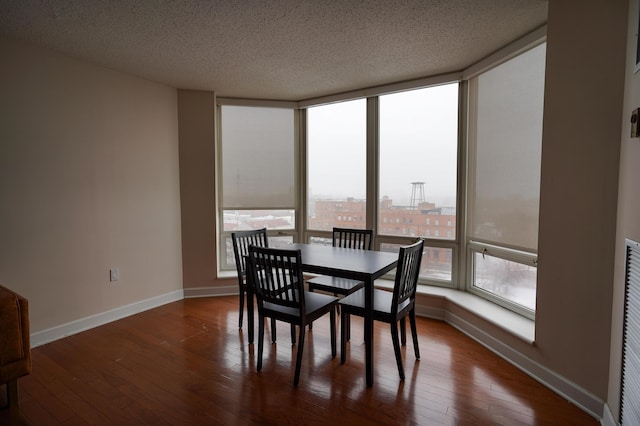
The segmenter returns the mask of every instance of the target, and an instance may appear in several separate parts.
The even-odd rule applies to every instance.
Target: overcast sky
[[[431,201],[440,206],[455,206],[456,181],[458,114],[458,84],[454,83],[430,88],[399,93],[380,97],[380,195],[392,198],[395,205],[409,205],[412,192],[411,182],[424,182],[425,201]],[[309,184],[311,196],[342,198],[348,197],[365,198],[366,138],[366,102],[365,99],[310,108],[308,113],[309,151]]]

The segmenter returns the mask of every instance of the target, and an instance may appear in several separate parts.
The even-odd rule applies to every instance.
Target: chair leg
[[[244,292],[241,287],[239,297],[239,321],[238,325],[239,329],[242,329],[243,324],[244,304],[245,296],[245,292]]]
[[[416,359],[420,359],[420,356],[418,343],[417,328],[416,323],[415,310],[411,310],[413,311],[410,311],[409,316],[411,330],[413,341],[414,351]]]
[[[350,314],[343,308],[341,318],[341,346],[340,363],[343,364],[346,359],[346,346],[348,329],[347,329],[349,321]]]
[[[257,370],[258,372],[261,371],[262,365],[263,352],[264,342],[265,327],[264,323],[265,317],[260,316],[258,321],[259,325],[258,347]]]
[[[406,346],[406,326],[405,317],[402,317],[400,320],[400,337],[402,346]]]
[[[255,317],[254,306],[255,300],[254,296],[252,292],[246,292],[246,305],[247,317],[248,339],[248,343],[253,345],[254,341],[254,327]]]
[[[308,328],[310,332],[313,328],[313,322],[309,322],[308,327]],[[308,291],[312,293],[314,292],[314,289],[310,287],[309,287]]]
[[[336,311],[337,310],[333,309],[330,312],[330,329],[332,358],[336,358]]]
[[[277,339],[276,332],[276,320],[273,318],[271,318],[271,329],[272,343],[275,343]]]
[[[299,328],[300,329],[299,333],[298,346],[296,361],[295,373],[294,378],[294,386],[298,386],[301,367],[302,357],[304,344],[305,334],[305,328],[302,324]]]
[[[295,324],[292,323],[291,326],[291,339],[292,345],[295,345],[296,343],[296,328]]]
[[[393,344],[399,375],[401,380],[404,380],[405,378],[403,366],[401,356],[400,346],[398,332],[398,325],[396,321],[392,321],[390,324],[391,331]]]

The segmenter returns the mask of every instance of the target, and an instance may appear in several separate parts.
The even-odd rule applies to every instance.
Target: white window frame
[[[377,229],[380,195],[378,191],[378,145],[379,107],[378,96],[395,92],[457,82],[461,85],[459,91],[458,178],[456,216],[456,236],[454,241],[425,237],[425,254],[435,248],[450,248],[452,267],[450,282],[421,280],[420,284],[443,286],[471,292],[473,272],[472,260],[475,253],[484,253],[504,259],[537,266],[537,254],[504,247],[497,247],[482,241],[471,241],[466,234],[467,184],[468,123],[469,105],[468,80],[484,71],[505,61],[528,49],[546,41],[546,27],[545,25],[468,68],[459,72],[349,92],[296,102],[277,102],[218,98],[218,105],[277,106],[297,109],[295,121],[296,127],[297,169],[296,225],[293,231],[285,233],[281,232],[269,233],[276,235],[288,234],[296,241],[308,241],[313,237],[330,238],[330,233],[307,230],[306,133],[306,108],[335,102],[367,98],[367,184],[366,207],[367,227]],[[373,248],[378,249],[384,243],[405,245],[415,241],[415,237],[376,235]],[[221,243],[227,233],[220,232],[221,226],[220,222],[218,227]],[[222,218],[222,208],[218,206],[219,218]],[[532,317],[531,313],[519,311],[523,315]],[[487,296],[489,301],[500,302]],[[217,123],[220,123],[219,108]],[[394,220],[389,220],[390,225],[394,225]],[[217,194],[218,202],[222,198]],[[427,225],[431,222],[427,217]],[[220,135],[218,126],[218,140]]]
[[[465,278],[464,283],[464,289],[468,292],[479,296],[535,321],[535,311],[500,297],[474,286],[475,267],[474,262],[475,254],[483,254],[537,268],[537,251],[531,251],[518,247],[499,246],[494,243],[480,241],[471,238],[467,235],[465,226],[465,234],[462,239],[466,260],[463,265]],[[466,112],[468,119],[466,128],[467,138],[465,151],[469,152],[470,139],[474,138],[475,118],[474,112],[475,96],[468,83],[469,80],[497,66],[546,42],[546,26],[533,32],[486,59],[464,71],[463,77],[467,84],[467,95]],[[465,215],[465,225],[468,219]],[[465,170],[471,165],[467,164]],[[467,177],[472,174],[468,172]]]
[[[290,102],[250,100],[227,98],[217,98],[216,119],[217,126],[216,133],[216,201],[218,240],[218,255],[217,268],[218,274],[230,273],[235,270],[235,264],[231,265],[226,262],[226,243],[233,232],[224,230],[224,214],[226,210],[223,204],[223,169],[221,152],[223,143],[222,136],[222,106],[236,106],[270,108],[281,108],[293,110],[294,140],[294,148],[293,157],[295,162],[294,167],[294,185],[296,194],[300,194],[299,164],[300,152],[300,118],[296,103]],[[295,243],[298,239],[301,217],[300,197],[296,195],[293,207],[273,206],[273,210],[294,210],[297,224],[291,229],[285,229],[267,230],[267,235],[272,238],[279,237],[290,237]],[[242,209],[234,208],[228,210],[265,210],[265,207],[247,207]]]

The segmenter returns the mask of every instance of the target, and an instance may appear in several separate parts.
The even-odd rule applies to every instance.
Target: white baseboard
[[[444,309],[431,307],[420,305],[415,305],[416,315],[424,317],[438,320],[445,321],[446,317],[446,312]]]
[[[236,283],[235,285],[223,286],[208,287],[186,288],[184,290],[184,297],[187,298],[210,297],[221,296],[238,295],[238,286]]]
[[[604,406],[602,418],[601,423],[602,426],[619,426],[619,424],[617,420],[616,421],[609,405],[605,404]]]
[[[184,290],[177,290],[172,292],[161,295],[120,307],[114,309],[64,324],[42,331],[34,333],[30,335],[31,343],[31,347],[34,348],[71,335],[102,325],[160,306],[184,299]]]
[[[603,412],[604,402],[599,398],[578,385],[561,376],[503,343],[471,323],[447,311],[445,321],[469,336],[496,354],[520,369],[558,394],[569,400],[595,418],[600,420]]]

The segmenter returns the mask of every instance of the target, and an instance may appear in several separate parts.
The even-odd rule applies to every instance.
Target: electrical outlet
[[[113,268],[111,269],[110,270],[110,280],[111,282],[118,281],[119,279],[119,268]]]

